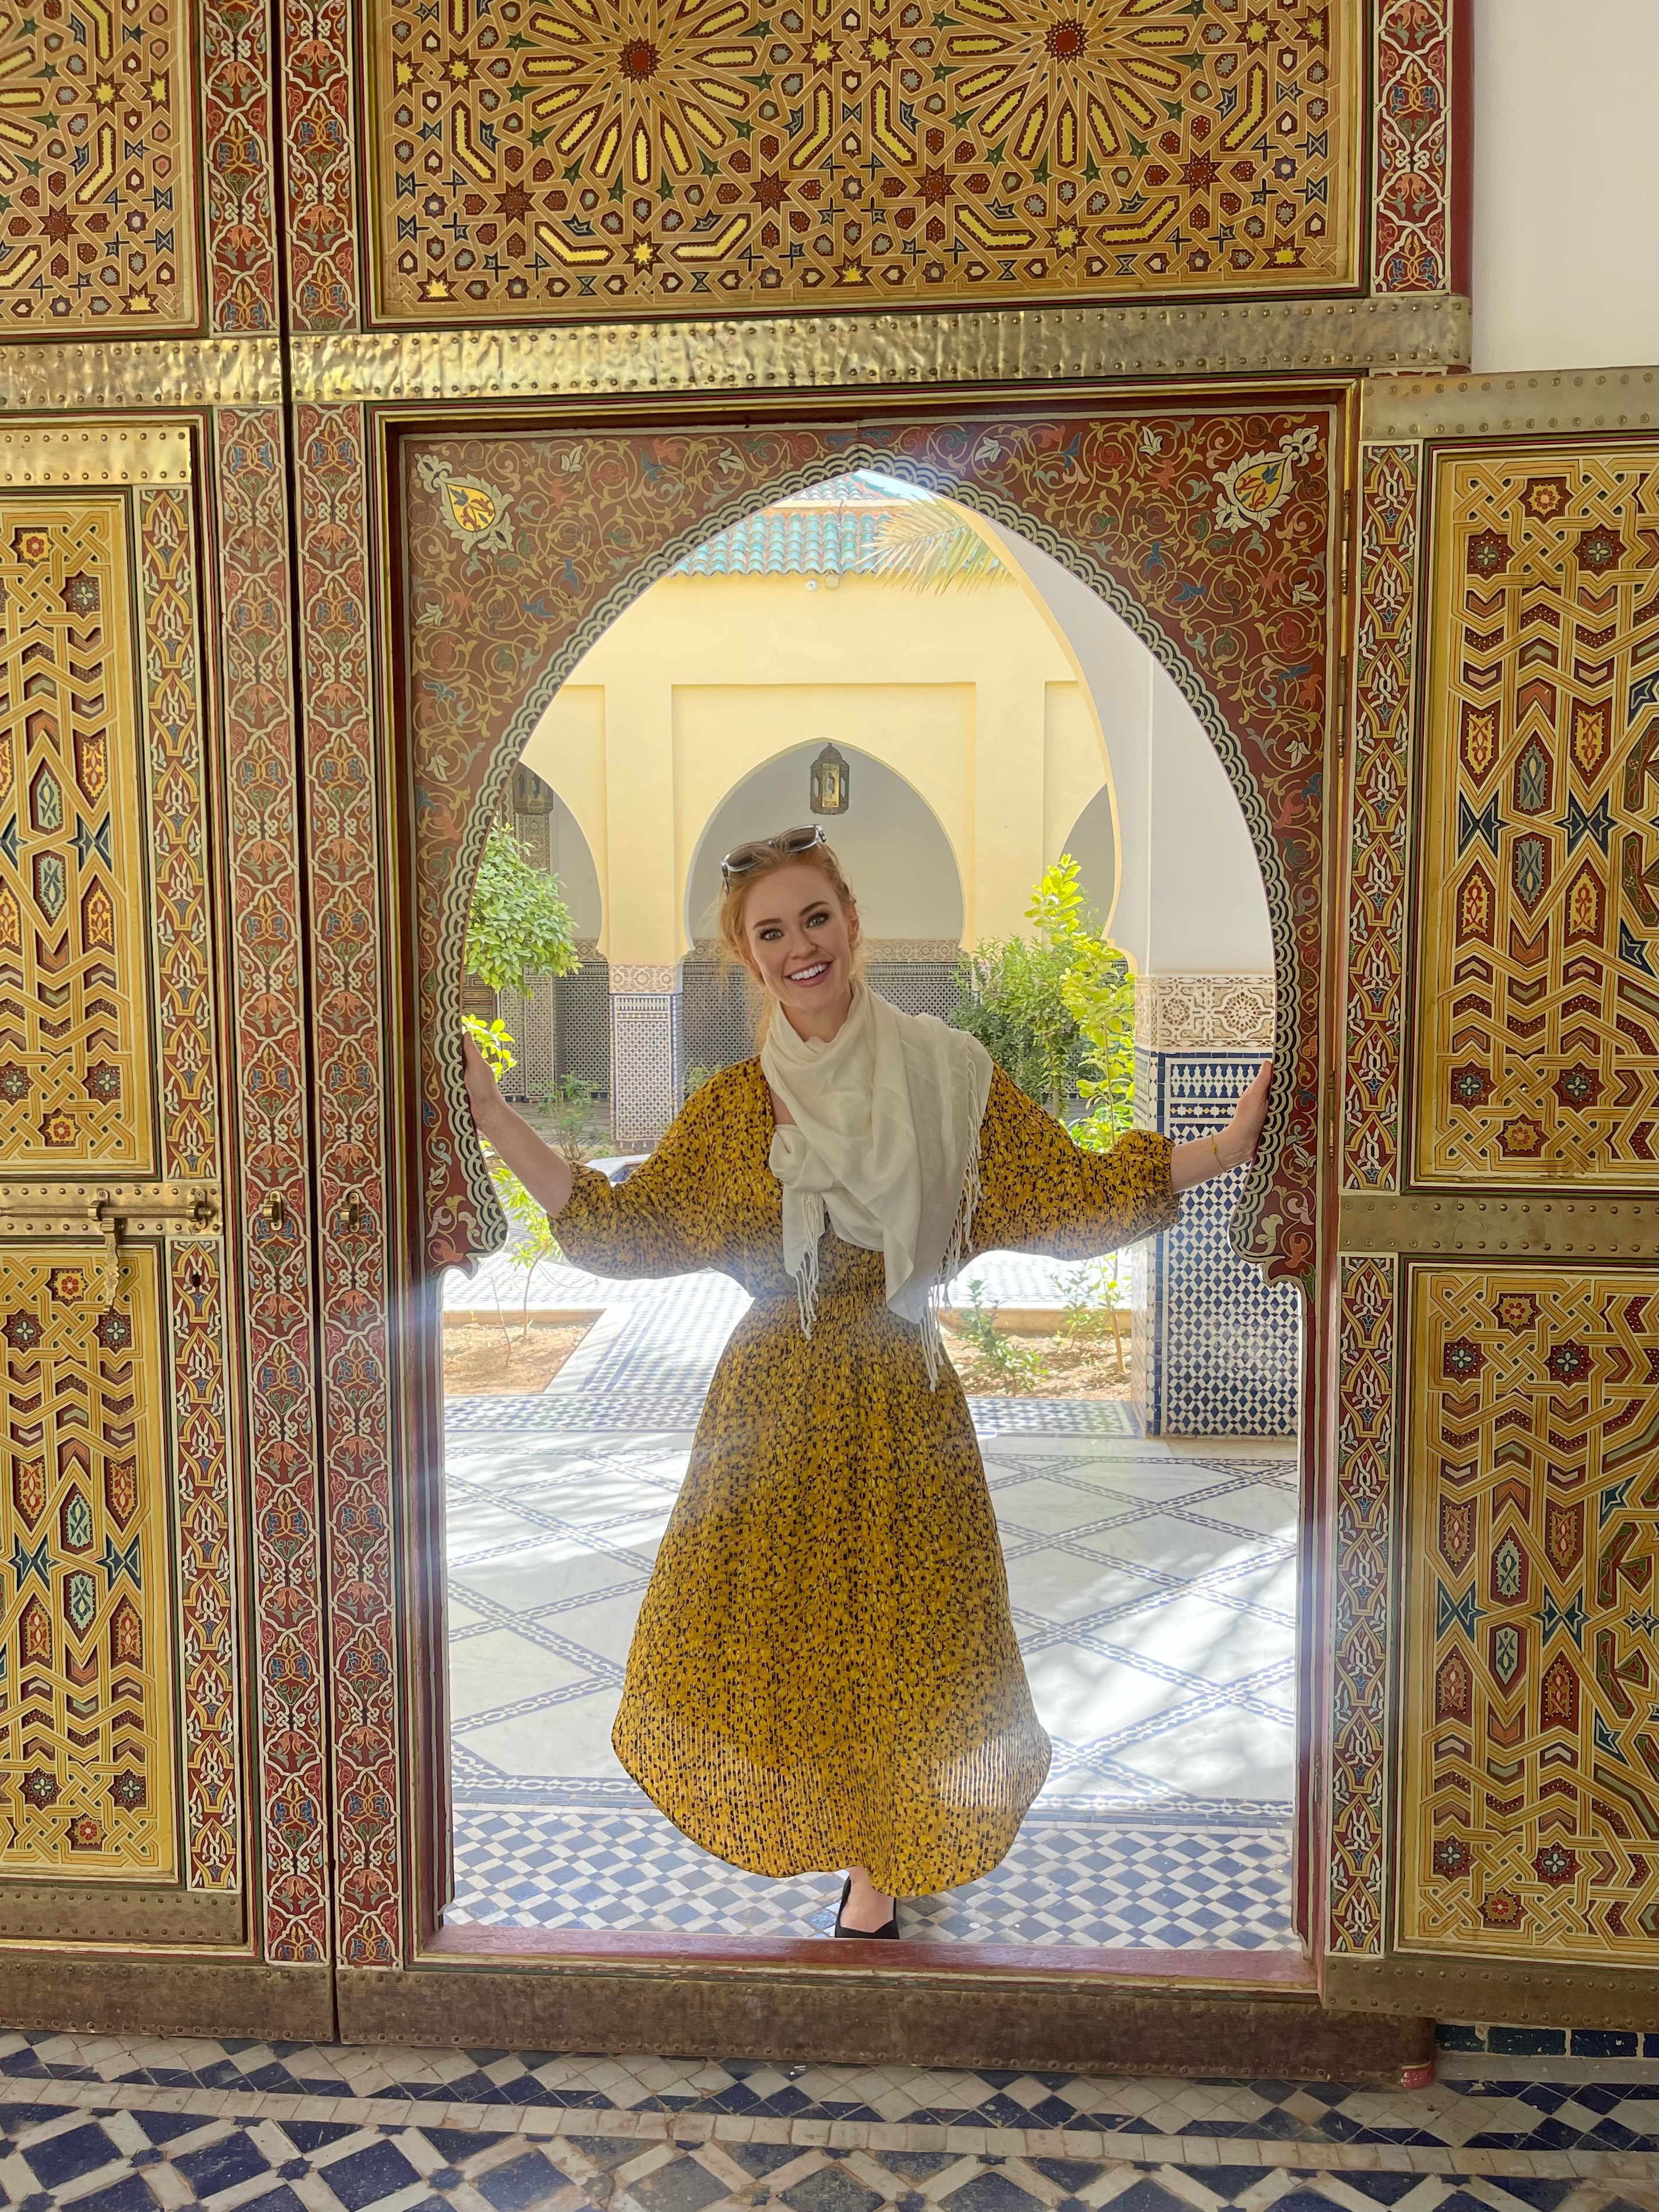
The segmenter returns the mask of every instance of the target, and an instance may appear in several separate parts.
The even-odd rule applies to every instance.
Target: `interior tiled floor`
[[[1656,2037],[1646,2058],[1449,2053],[1428,2088],[1237,2079],[1200,2081],[720,2061],[0,2033],[0,2203],[30,2212],[736,2212],[775,2203],[794,2212],[1653,2212]]]
[[[985,1881],[905,1905],[904,1932],[924,1940],[1294,1949],[1289,1912],[1296,1493],[1292,1447],[1261,1442],[1179,1448],[1139,1437],[1122,1404],[988,1398],[973,1402],[1005,1547],[1014,1615],[1038,1709],[1055,1745],[1051,1778],[1008,1858]],[[456,1401],[447,1426],[448,1543],[456,1892],[449,1918],[526,1926],[778,1935],[829,1930],[839,1883],[832,1871],[779,1883],[712,1861],[657,1813],[617,1765],[609,1744],[633,1623],[681,1479],[708,1376],[747,1300],[725,1277],[614,1286],[561,1267],[536,1295],[568,1305],[612,1300],[574,1357],[540,1396]],[[1054,1297],[1052,1264],[1008,1256],[990,1271],[994,1294],[1010,1304]]]

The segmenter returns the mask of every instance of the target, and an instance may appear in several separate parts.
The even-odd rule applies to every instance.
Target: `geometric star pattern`
[[[712,0],[448,0],[443,9],[394,0],[374,27],[372,94],[380,317],[395,322],[546,320],[617,308],[821,307],[1335,287],[1353,279],[1358,10],[1289,0],[788,0],[780,8]]]
[[[58,337],[78,332],[123,339],[192,326],[197,319],[193,10],[172,0],[44,0],[38,8],[9,11],[0,23],[0,329],[6,335]]]

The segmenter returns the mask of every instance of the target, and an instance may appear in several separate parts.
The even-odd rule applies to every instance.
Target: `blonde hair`
[[[749,894],[761,883],[784,868],[802,865],[814,867],[825,877],[847,917],[856,917],[856,900],[833,848],[823,841],[797,854],[781,850],[735,879],[722,890],[716,911],[717,934],[726,957],[742,966],[757,985],[762,983],[745,934],[744,917]],[[761,984],[764,1000],[755,1024],[756,1044],[763,1042],[776,1006],[776,999]],[[853,981],[860,980],[866,962],[861,938],[853,941],[851,966]]]

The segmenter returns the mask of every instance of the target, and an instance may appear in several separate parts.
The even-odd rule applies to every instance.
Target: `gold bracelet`
[[[1212,1133],[1211,1136],[1212,1147],[1218,1167],[1224,1167],[1220,1160],[1218,1144],[1216,1135]]]

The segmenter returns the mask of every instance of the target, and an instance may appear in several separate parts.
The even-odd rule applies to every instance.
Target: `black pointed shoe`
[[[893,1915],[885,1923],[873,1930],[855,1929],[843,1925],[842,1917],[850,1894],[851,1883],[849,1875],[844,1883],[833,1932],[835,1937],[855,1940],[899,1940],[899,1930],[896,1916],[896,1899]]]

